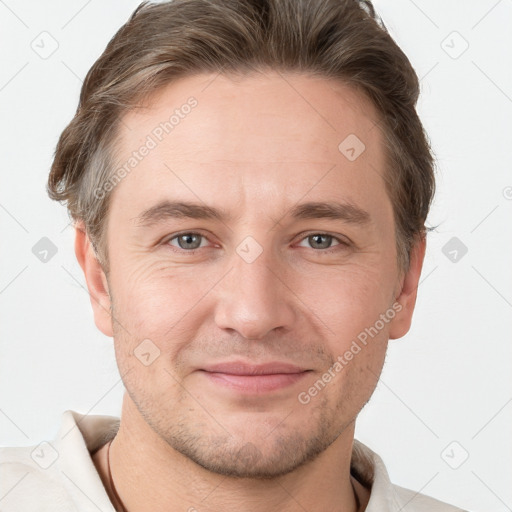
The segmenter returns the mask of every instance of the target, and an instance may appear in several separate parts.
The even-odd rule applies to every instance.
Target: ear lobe
[[[113,337],[112,321],[111,314],[111,302],[108,287],[108,282],[82,221],[78,221],[75,226],[75,252],[78,262],[83,270],[90,298],[96,325],[101,332],[107,336]]]
[[[426,236],[421,236],[415,243],[411,249],[409,268],[403,278],[401,289],[395,300],[402,307],[390,323],[389,336],[390,339],[397,339],[402,337],[409,331],[416,302],[418,286],[424,259],[426,247]]]

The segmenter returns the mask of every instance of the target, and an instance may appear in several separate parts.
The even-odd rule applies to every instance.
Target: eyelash
[[[338,242],[335,246],[324,249],[318,249],[310,248],[315,252],[323,254],[329,254],[338,250],[344,247],[346,248],[350,246],[350,243],[340,238],[325,232],[310,232],[306,234],[301,233],[302,237],[299,241],[300,242],[314,235],[327,236]],[[172,237],[167,239],[164,244],[171,248],[172,251],[181,254],[196,254],[200,250],[205,248],[203,247],[189,250],[183,249],[170,245],[170,242],[184,235],[196,235],[208,240],[206,236],[200,233],[191,231],[185,231],[177,234]]]

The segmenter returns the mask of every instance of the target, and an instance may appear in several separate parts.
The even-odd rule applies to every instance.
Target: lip
[[[252,376],[258,375],[281,374],[297,374],[308,370],[289,363],[275,361],[257,365],[248,363],[241,361],[232,361],[230,362],[218,363],[213,365],[209,365],[201,369],[208,372],[222,373],[226,374]]]
[[[239,392],[253,394],[259,394],[274,391],[285,388],[294,384],[301,380],[308,374],[310,370],[291,364],[277,361],[256,365],[238,361],[210,365],[200,370],[211,383]]]

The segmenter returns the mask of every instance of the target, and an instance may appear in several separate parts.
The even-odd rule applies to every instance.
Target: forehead
[[[351,133],[370,144],[379,138],[379,130],[375,128],[379,121],[379,116],[370,101],[353,87],[332,79],[296,74],[286,74],[270,71],[241,76],[205,74],[182,78],[165,86],[146,100],[144,107],[130,111],[124,116],[120,143],[130,149],[143,140],[139,137],[144,134],[152,134],[155,139],[164,138],[167,147],[181,150],[183,157],[190,149],[198,162],[202,156],[192,148],[181,145],[181,138],[190,138],[191,131],[200,130],[202,137],[195,140],[202,148],[239,160],[244,157],[243,149],[259,149],[252,155],[260,162],[275,154],[284,159],[288,150],[293,151],[289,156],[310,156],[311,148],[299,151],[304,140],[315,141],[316,151],[327,156],[337,149],[338,143]],[[262,149],[259,145],[262,140],[269,143],[269,135],[276,143]]]
[[[128,195],[132,205],[145,209],[149,194],[156,203],[155,193],[162,200],[170,193],[179,199],[215,196],[236,202],[253,194],[270,199],[283,196],[295,201],[307,193],[335,197],[343,190],[348,199],[356,201],[363,192],[368,203],[383,197],[385,158],[378,114],[369,100],[353,88],[338,81],[305,75],[269,72],[240,76],[205,74],[182,78],[166,86],[150,97],[144,108],[134,109],[124,116],[116,153],[118,164],[125,166],[130,174],[114,189],[113,196],[119,195],[123,203]]]

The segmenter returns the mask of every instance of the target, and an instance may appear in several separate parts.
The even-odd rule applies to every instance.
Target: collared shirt
[[[69,410],[63,413],[60,430],[55,440],[41,443],[37,446],[0,448],[0,511],[5,512],[68,512],[73,511],[86,512],[115,512],[92,459],[91,454],[115,436],[120,424],[119,418],[109,416],[85,415]],[[351,472],[358,481],[371,490],[370,499],[365,512],[465,512],[460,509],[407,489],[392,484],[382,459],[375,453],[359,441],[354,440],[351,468]]]

